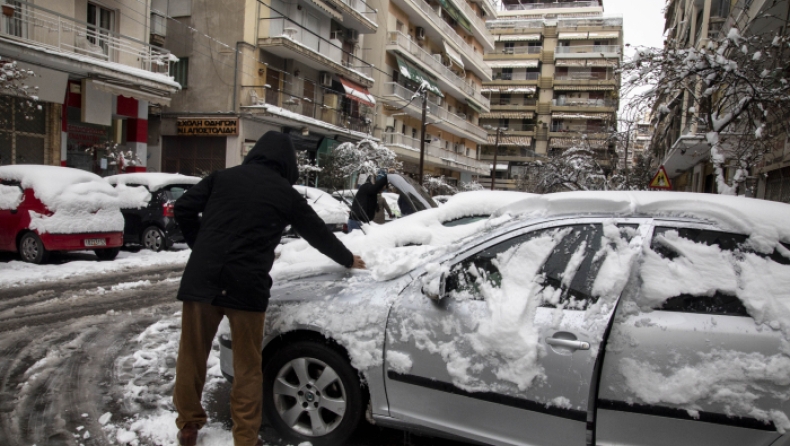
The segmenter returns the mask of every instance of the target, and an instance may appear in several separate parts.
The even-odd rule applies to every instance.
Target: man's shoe
[[[188,423],[178,432],[177,436],[178,442],[180,446],[195,446],[197,441],[198,431],[198,426],[192,423]]]

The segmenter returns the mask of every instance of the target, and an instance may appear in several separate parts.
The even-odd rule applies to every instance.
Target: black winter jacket
[[[378,201],[377,196],[388,183],[387,175],[385,175],[373,184],[367,182],[360,187],[355,195],[352,205],[350,214],[350,218],[362,222],[368,223],[373,220],[375,215]]]
[[[267,132],[256,144],[245,158],[242,165],[215,172],[188,190],[175,204],[175,217],[192,252],[185,269],[177,296],[179,300],[209,303],[217,306],[248,311],[266,311],[272,280],[269,274],[274,261],[274,252],[286,225],[291,224],[306,241],[339,264],[349,267],[353,264],[353,255],[327,228],[323,221],[292,186],[298,178],[295,150],[289,136],[278,132]]]

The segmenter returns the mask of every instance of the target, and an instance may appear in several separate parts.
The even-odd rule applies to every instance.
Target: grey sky
[[[604,0],[603,5],[606,14],[622,14],[624,18],[624,41],[634,46],[644,46],[663,47],[663,39],[664,17],[663,10],[666,0]]]

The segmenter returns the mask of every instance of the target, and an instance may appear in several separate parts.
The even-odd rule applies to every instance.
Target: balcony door
[[[98,49],[102,51],[105,56],[110,56],[110,35],[114,30],[114,11],[102,7],[92,3],[88,3],[87,19],[88,25],[88,31],[87,40]]]
[[[303,27],[302,32],[303,38],[302,43],[315,51],[319,51],[319,40],[317,34],[319,30],[319,22],[317,17],[305,11],[303,14]]]

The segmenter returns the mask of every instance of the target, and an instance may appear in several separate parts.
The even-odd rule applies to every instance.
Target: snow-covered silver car
[[[369,422],[475,442],[499,445],[657,445],[733,446],[790,444],[790,336],[790,206],[758,200],[697,194],[612,192],[608,193],[569,193],[535,196],[497,211],[481,234],[431,252],[410,251],[424,260],[421,266],[390,280],[376,281],[377,273],[332,273],[280,283],[272,291],[263,347],[265,417],[290,442],[310,441],[315,446],[342,444],[366,414]],[[226,334],[220,336],[222,372],[232,380],[232,339]]]

